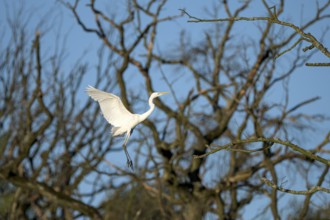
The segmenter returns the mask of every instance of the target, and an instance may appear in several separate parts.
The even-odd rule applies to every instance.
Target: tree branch
[[[56,191],[51,187],[48,186],[44,183],[36,181],[32,181],[26,178],[15,175],[9,174],[8,176],[1,171],[0,172],[0,179],[2,179],[10,182],[16,186],[18,187],[22,187],[24,189],[34,190],[56,203],[57,203],[64,207],[68,207],[81,212],[92,218],[92,219],[101,220],[102,218],[98,210],[93,207],[73,198],[60,192]]]
[[[308,190],[301,191],[288,189],[281,187],[277,185],[273,182],[272,181],[265,178],[261,178],[261,181],[272,188],[282,192],[287,193],[298,195],[307,195],[312,194],[318,191],[321,191],[326,193],[330,193],[330,189],[325,188],[320,186],[315,186],[311,188]]]
[[[293,150],[298,152],[311,159],[317,160],[318,161],[328,166],[330,166],[330,161],[317,155],[316,155],[310,151],[304,149],[288,141],[284,141],[279,139],[271,138],[266,138],[262,137],[260,138],[254,138],[242,140],[235,141],[231,143],[218,147],[214,149],[211,149],[211,151],[201,155],[194,155],[194,158],[202,158],[214,153],[222,150],[237,151],[248,153],[251,153],[264,150],[267,149],[272,146],[273,142],[290,148]],[[237,145],[247,143],[255,143],[257,142],[261,142],[268,143],[265,147],[253,150],[237,149],[231,149],[231,147]]]
[[[288,27],[292,29],[302,37],[292,46],[292,47],[276,56],[276,58],[293,49],[299,42],[303,40],[308,42],[312,44],[312,46],[316,48],[329,58],[330,58],[330,53],[326,47],[314,37],[311,33],[307,33],[297,26],[291,23],[279,20],[272,12],[271,17],[232,17],[228,18],[210,19],[202,19],[191,15],[186,11],[183,9],[179,9],[181,10],[183,14],[187,15],[189,19],[188,22],[192,22],[196,23],[203,22],[222,22],[245,21],[266,21],[275,24]],[[312,64],[310,63],[306,66],[329,66],[330,64],[324,63]],[[319,13],[318,15],[318,19],[325,18],[329,18],[330,16],[330,15],[319,16]],[[327,3],[318,11],[323,11],[324,9],[328,7],[329,3]]]

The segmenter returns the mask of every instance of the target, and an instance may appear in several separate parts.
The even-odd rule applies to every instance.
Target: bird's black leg
[[[131,159],[126,147],[126,145],[124,142],[123,147],[126,155],[127,161],[127,166],[132,169],[133,172],[134,170],[132,159]]]

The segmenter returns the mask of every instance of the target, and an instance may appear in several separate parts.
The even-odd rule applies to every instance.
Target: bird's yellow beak
[[[159,92],[159,95],[164,95],[170,93],[168,92]]]

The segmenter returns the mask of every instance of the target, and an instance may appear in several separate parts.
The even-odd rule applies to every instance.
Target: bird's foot
[[[128,159],[127,161],[127,165],[133,172],[134,170],[134,168],[133,163],[131,159]]]

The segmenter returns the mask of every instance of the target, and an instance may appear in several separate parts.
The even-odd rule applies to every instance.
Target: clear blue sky
[[[55,34],[59,31],[67,36],[65,42],[67,53],[67,58],[64,64],[67,68],[74,65],[75,61],[84,54],[84,59],[92,64],[97,62],[95,55],[100,43],[96,36],[84,32],[77,24],[72,14],[57,1],[46,1],[34,0],[24,1],[0,0],[0,28],[5,28],[5,23],[6,15],[13,13],[14,8],[19,8],[22,3],[26,3],[25,7],[31,12],[33,16],[23,16],[28,22],[27,27],[33,29],[38,29],[42,33],[47,30],[46,34],[42,39],[42,46],[53,50],[58,38]],[[303,67],[298,69],[291,79],[289,85],[291,106],[309,98],[320,96],[321,100],[302,108],[301,111],[308,113],[316,113],[330,115],[330,68],[319,68]],[[163,49],[174,46],[173,42],[177,41],[179,32],[182,28],[187,30],[191,38],[197,40],[201,37],[201,31],[209,24],[197,23],[199,24],[187,23],[187,18],[184,17],[176,21],[168,23],[163,29],[159,31],[161,37],[158,43],[159,49]],[[312,16],[316,6],[315,1],[305,0],[299,1],[287,1],[287,6],[286,13],[279,18],[281,19],[287,18],[298,26]],[[167,5],[163,15],[165,16],[179,14],[179,9],[183,8],[193,15],[203,18],[207,18],[204,8],[212,4],[217,1],[182,0],[178,1],[171,0]],[[318,139],[330,130],[330,122],[325,122],[317,132],[306,138],[308,143],[313,143],[312,138]],[[327,27],[329,28],[329,21],[325,22],[321,22],[312,29],[308,30],[320,39],[323,30]],[[261,7],[255,6],[243,15],[246,16],[264,16],[268,13]],[[86,85],[82,85],[81,97],[83,101],[88,98],[83,92],[84,87],[93,82],[93,65],[90,65],[91,77],[85,80]],[[124,153],[120,151],[112,162],[125,166]],[[318,52],[310,61],[321,62],[330,62],[327,58]],[[111,1],[117,12],[124,9],[122,1]],[[87,23],[90,18],[92,20],[86,9],[82,8],[81,15]],[[182,94],[187,93],[188,89],[182,81],[177,86]],[[281,97],[282,91],[273,90],[272,93],[272,98],[277,99]],[[282,60],[291,58],[295,54],[289,53],[279,58],[278,63]],[[8,34],[2,38],[0,45],[2,48],[8,39]],[[49,20],[46,24],[39,25],[40,18]],[[159,90],[165,90],[164,84],[161,81],[158,86]],[[325,40],[324,45],[330,49],[330,40]],[[251,37],[253,37],[253,32],[246,32]],[[329,32],[324,39],[330,39]],[[269,4],[275,3],[278,1],[272,0]],[[55,29],[48,30],[48,27],[55,27]],[[242,28],[248,24],[242,23]],[[9,5],[7,9],[2,5]],[[132,155],[134,150],[130,150]]]

